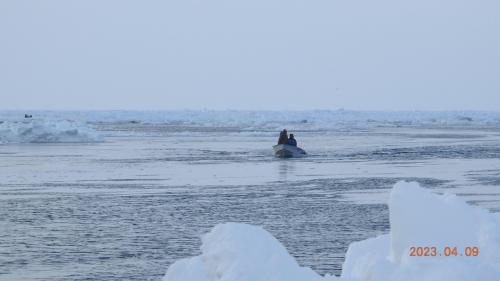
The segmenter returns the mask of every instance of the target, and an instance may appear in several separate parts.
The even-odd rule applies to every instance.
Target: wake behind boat
[[[272,146],[276,157],[284,158],[301,157],[305,156],[306,152],[302,149],[298,147],[286,144],[280,144]]]

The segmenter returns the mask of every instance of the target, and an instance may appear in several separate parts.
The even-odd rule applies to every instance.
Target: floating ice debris
[[[202,238],[201,256],[181,260],[170,266],[162,281],[314,281],[325,280],[376,281],[431,281],[452,280],[457,281],[490,280],[500,280],[500,217],[477,207],[468,205],[456,196],[450,195],[436,195],[414,183],[400,182],[393,187],[389,204],[391,229],[389,234],[351,244],[347,252],[341,277],[328,276],[322,277],[308,268],[300,267],[296,261],[272,235],[260,227],[233,223],[218,225]],[[411,247],[429,247],[428,256],[422,256],[424,252],[420,252],[420,256],[410,256]],[[477,255],[470,249],[477,248]]]

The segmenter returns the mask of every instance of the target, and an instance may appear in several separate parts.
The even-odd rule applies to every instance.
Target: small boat
[[[273,148],[276,157],[284,158],[301,157],[305,156],[306,152],[302,149],[298,147],[286,144],[280,144],[278,145],[274,145]]]

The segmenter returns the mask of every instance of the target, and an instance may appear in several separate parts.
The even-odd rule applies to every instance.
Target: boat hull
[[[302,149],[298,147],[285,144],[274,145],[273,148],[276,157],[285,158],[289,158],[304,157],[307,153]]]

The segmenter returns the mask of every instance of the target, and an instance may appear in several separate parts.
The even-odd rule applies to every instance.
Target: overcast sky
[[[224,0],[133,1],[119,0],[43,1],[1,0],[0,5],[0,109],[200,109],[303,109],[450,110],[500,110],[500,0],[420,0],[416,1],[360,0]]]

